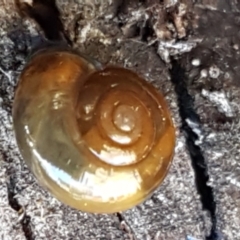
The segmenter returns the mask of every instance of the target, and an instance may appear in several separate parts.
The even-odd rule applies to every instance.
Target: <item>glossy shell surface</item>
[[[77,54],[67,51],[50,51],[46,50],[36,54],[31,58],[21,74],[14,99],[13,114],[14,125],[17,142],[22,155],[27,164],[39,182],[53,194],[59,200],[72,207],[86,212],[103,213],[111,213],[126,210],[140,203],[150,196],[163,180],[169,168],[174,153],[175,139],[175,131],[168,108],[163,96],[152,86],[135,73],[126,69],[115,67],[108,67],[99,71],[92,63]]]

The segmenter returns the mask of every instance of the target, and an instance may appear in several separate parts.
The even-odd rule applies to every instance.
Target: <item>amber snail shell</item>
[[[15,95],[13,107],[13,118],[16,140],[23,158],[39,182],[46,188],[60,201],[76,209],[87,212],[100,213],[112,213],[129,209],[142,202],[152,195],[162,182],[169,169],[174,154],[175,138],[175,129],[166,103],[162,94],[136,73],[124,68],[111,66],[99,68],[97,63],[69,49],[49,47],[38,51],[31,57],[21,73]]]

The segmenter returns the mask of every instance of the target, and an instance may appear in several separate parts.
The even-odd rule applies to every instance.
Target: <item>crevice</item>
[[[69,38],[66,33],[60,17],[60,12],[58,8],[55,0],[34,0],[30,3],[26,1],[15,0],[15,4],[19,13],[22,18],[26,17],[31,19],[35,21],[40,27],[43,30],[44,34],[48,40],[55,42],[63,42],[69,44],[71,47],[71,42]]]
[[[140,34],[141,38],[141,42],[142,41],[147,43],[151,38],[152,40],[152,38],[154,34],[154,30],[152,25],[149,19],[145,21],[145,23],[141,30]]]
[[[123,232],[127,234],[128,234],[129,238],[132,240],[136,240],[136,237],[133,230],[127,222],[124,217],[121,213],[117,212],[116,215],[120,224],[120,227]]]
[[[20,223],[22,227],[22,230],[24,233],[26,240],[33,240],[35,239],[31,228],[31,217],[29,216],[24,212],[22,211],[24,210],[23,206],[21,206],[15,197],[15,192],[14,190],[16,185],[14,180],[11,176],[7,185],[8,196],[8,200],[10,207],[14,210],[19,214],[22,212],[23,216],[20,219]]]
[[[119,213],[116,213],[116,215],[119,221],[120,222],[124,221],[124,218],[121,213],[117,212]]]
[[[181,66],[177,60],[171,59],[172,67],[170,70],[171,80],[175,88],[178,100],[179,112],[182,122],[181,130],[185,133],[187,149],[188,149],[195,174],[195,179],[196,187],[201,199],[203,209],[209,212],[210,214],[212,224],[211,229],[210,235],[206,236],[206,240],[217,240],[219,239],[217,231],[216,220],[216,205],[215,201],[212,187],[208,186],[209,178],[207,164],[203,153],[201,149],[198,145],[197,141],[200,141],[199,136],[190,125],[189,121],[199,126],[201,126],[200,118],[194,109],[194,100],[188,92],[186,84],[187,77],[185,73],[185,69]]]

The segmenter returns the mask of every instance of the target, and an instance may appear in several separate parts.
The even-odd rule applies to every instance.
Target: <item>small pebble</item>
[[[200,66],[201,63],[200,59],[193,59],[191,63],[192,63],[192,65],[196,67]]]
[[[209,74],[211,78],[218,78],[220,74],[220,69],[216,66],[211,66],[209,69]]]
[[[233,47],[236,51],[237,50],[239,49],[239,45],[238,44],[234,44]]]
[[[201,78],[206,78],[208,75],[208,71],[205,69],[201,70],[201,71],[200,75],[201,73]]]

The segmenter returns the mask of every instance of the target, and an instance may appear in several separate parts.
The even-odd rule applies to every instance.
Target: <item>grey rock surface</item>
[[[74,44],[74,47],[105,64],[110,63],[127,67],[136,71],[163,92],[168,102],[177,130],[176,153],[169,173],[160,187],[150,199],[135,208],[118,214],[106,215],[86,214],[70,208],[60,203],[40,186],[27,168],[17,149],[13,131],[11,109],[18,76],[22,69],[33,44],[39,39],[40,29],[30,20],[22,20],[16,12],[11,1],[0,0],[0,122],[0,239],[70,239],[103,240],[107,239],[166,240],[194,240],[213,239],[236,240],[240,239],[239,149],[239,109],[240,99],[238,78],[239,60],[239,13],[240,7],[237,1],[210,0],[194,1],[187,0],[177,1],[168,0],[160,1],[123,1],[100,1],[96,0],[74,1],[57,1],[61,11],[66,30]],[[180,77],[178,82],[173,80],[174,61],[181,65],[185,78]],[[179,89],[185,90],[194,98],[189,106],[189,99],[180,96]],[[217,209],[211,195],[212,187]],[[203,168],[206,162],[207,169]],[[210,180],[206,177],[209,173]]]
[[[239,50],[240,38],[239,32],[240,6],[238,1],[209,1],[206,8],[202,0],[203,5],[198,5],[195,10],[196,13],[199,17],[199,24],[195,34],[203,40],[191,53],[184,57],[183,63],[188,70],[189,76],[189,87],[191,95],[195,97],[195,109],[201,119],[202,127],[201,133],[204,140],[199,144],[203,151],[208,166],[210,178],[209,184],[213,187],[215,198],[217,205],[217,224],[223,239],[240,239],[240,217],[239,172],[239,118],[240,114],[239,110],[240,100],[239,78],[240,54]],[[200,63],[196,68],[192,63],[193,59],[198,59]]]

